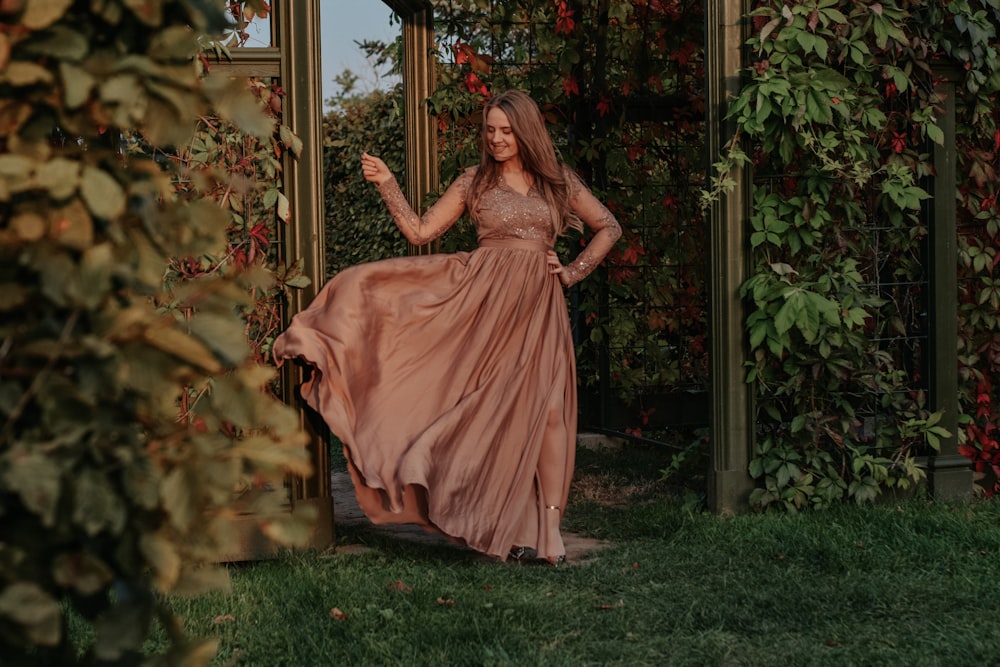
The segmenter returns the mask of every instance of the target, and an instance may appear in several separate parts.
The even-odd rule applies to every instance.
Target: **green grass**
[[[291,553],[273,561],[232,566],[233,592],[171,602],[190,636],[216,636],[221,641],[217,665],[750,665],[796,667],[803,665],[992,665],[1000,661],[1000,502],[953,505],[918,500],[800,515],[751,515],[723,518],[700,511],[684,488],[671,488],[656,478],[667,457],[655,450],[631,448],[619,454],[582,452],[565,528],[596,535],[613,543],[582,562],[559,568],[488,562],[460,549],[393,540],[367,529],[339,530],[341,545],[364,543],[370,548],[362,553]],[[331,608],[342,610],[345,620],[331,618]]]

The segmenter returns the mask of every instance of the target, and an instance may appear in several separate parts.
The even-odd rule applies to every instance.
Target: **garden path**
[[[334,471],[331,476],[335,521],[337,526],[368,526],[373,531],[398,539],[427,544],[453,546],[457,549],[467,550],[486,561],[486,557],[454,544],[443,535],[429,532],[416,525],[372,525],[358,505],[349,474],[345,471]],[[607,542],[574,533],[563,531],[567,564],[579,563],[584,560],[593,552],[607,546]],[[336,552],[343,554],[367,551],[368,547],[358,544],[336,546]]]

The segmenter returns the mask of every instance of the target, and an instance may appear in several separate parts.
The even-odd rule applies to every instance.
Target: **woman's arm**
[[[622,233],[621,227],[614,215],[592,193],[575,174],[570,173],[570,204],[573,211],[594,234],[589,243],[571,263],[553,272],[558,274],[561,281],[567,287],[574,285],[592,272],[601,262],[612,248]]]
[[[407,201],[392,173],[381,159],[363,152],[362,157],[362,166],[364,177],[375,184],[397,226],[412,245],[424,245],[439,237],[457,221],[465,209],[465,194],[471,178],[468,172],[464,172],[450,185],[442,196],[421,216],[417,215]]]

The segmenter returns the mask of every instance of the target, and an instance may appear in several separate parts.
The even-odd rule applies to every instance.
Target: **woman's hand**
[[[361,156],[361,163],[363,176],[368,181],[380,185],[393,177],[393,175],[382,159],[364,152]]]
[[[553,249],[546,252],[546,260],[550,270],[550,274],[557,275],[563,286],[568,286],[568,277],[566,274],[557,254]]]

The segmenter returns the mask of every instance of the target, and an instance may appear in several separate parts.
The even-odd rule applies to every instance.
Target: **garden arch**
[[[739,287],[748,277],[746,225],[749,215],[749,173],[737,173],[735,189],[721,198],[709,213],[710,403],[711,460],[707,496],[711,510],[721,513],[745,511],[754,483],[748,472],[754,438],[752,389],[744,380],[748,352]],[[304,141],[303,157],[286,165],[287,191],[295,215],[284,244],[286,257],[301,258],[313,286],[302,291],[289,307],[293,313],[309,302],[323,281],[322,141],[321,136],[318,15],[322,8],[319,0],[275,4],[276,46],[247,53],[235,52],[233,67],[258,76],[265,71],[277,73],[286,92],[286,123]],[[952,301],[955,287],[954,142],[947,139],[954,133],[953,107],[942,123],[947,138],[935,155],[939,176],[935,196],[930,270],[931,316],[934,323],[931,397],[932,409],[944,408],[951,422],[945,425],[955,434],[957,369]],[[422,195],[435,189],[438,183],[435,126],[421,104],[434,89],[435,76],[431,52],[434,47],[433,12],[428,0],[365,0],[386,3],[403,21],[407,169],[405,187],[415,208],[422,209]],[[706,153],[712,157],[721,154],[724,139],[731,135],[725,119],[727,100],[740,89],[745,56],[747,0],[706,1]],[[291,489],[291,504],[314,504],[321,512],[314,542],[318,547],[332,543],[333,523],[329,468],[322,425],[311,424],[304,413],[303,420],[316,434],[311,449],[316,474],[308,480],[294,480]],[[971,492],[971,472],[954,435],[942,443],[939,454],[926,461],[932,492],[943,497],[967,497]],[[301,382],[300,369],[286,367],[285,384],[289,388]]]

